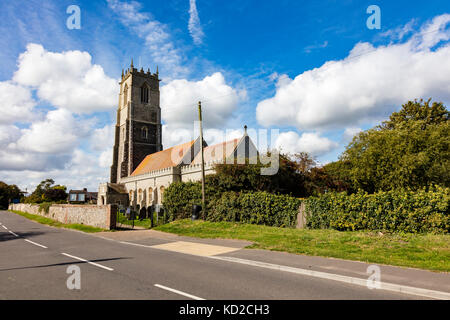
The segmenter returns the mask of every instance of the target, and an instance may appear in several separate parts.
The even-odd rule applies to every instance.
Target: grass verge
[[[24,212],[15,210],[11,210],[9,211],[19,215],[31,220],[35,221],[39,223],[51,226],[61,228],[74,229],[88,233],[93,233],[97,232],[108,231],[106,230],[101,228],[80,224],[65,224],[49,218],[45,217],[39,215],[31,214]]]
[[[294,229],[271,227],[258,225],[224,222],[193,221],[185,219],[156,227],[156,230],[182,235],[203,238],[215,238],[249,240],[255,243],[249,248],[254,248],[317,256],[330,257],[367,262],[409,267],[448,272],[450,271],[450,235],[418,234],[407,234],[393,233],[381,234],[371,231],[349,231]]]

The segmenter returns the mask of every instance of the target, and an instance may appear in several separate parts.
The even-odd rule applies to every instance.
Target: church
[[[164,195],[164,191],[172,182],[183,181],[200,181],[202,177],[201,166],[201,152],[200,138],[177,145],[163,150],[159,81],[160,83],[158,68],[154,74],[149,71],[135,69],[131,61],[131,66],[121,75],[119,99],[115,129],[115,139],[113,151],[113,159],[110,172],[110,182],[99,184],[97,205],[112,204],[145,208],[154,205],[161,205]],[[256,147],[248,135],[246,128],[242,137],[209,146],[203,140],[205,174],[214,174],[214,165],[220,163],[234,164],[245,159],[256,159],[258,153]]]

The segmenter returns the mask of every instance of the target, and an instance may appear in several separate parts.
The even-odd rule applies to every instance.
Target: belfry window
[[[128,93],[128,87],[126,83],[124,88],[123,95],[123,106],[125,107],[127,103]]]
[[[147,85],[145,84],[140,88],[141,92],[141,103],[148,103],[149,99],[149,90]]]
[[[141,130],[141,136],[143,139],[147,139],[148,137],[148,131],[147,127],[143,127]]]

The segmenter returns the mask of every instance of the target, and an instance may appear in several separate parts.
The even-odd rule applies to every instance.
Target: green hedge
[[[244,192],[246,193],[227,192],[223,193],[221,197],[212,201],[210,204],[207,217],[207,220],[214,221],[221,221],[238,222],[271,226],[284,227],[296,227],[297,216],[301,200],[296,198],[285,195],[277,195],[261,191],[258,192]]]
[[[450,203],[449,188],[435,187],[431,190],[405,191],[390,191],[371,194],[360,192],[349,195],[342,193],[327,193],[317,197],[310,197],[305,202],[307,228],[330,228],[338,230],[376,230],[397,231],[417,233],[427,232],[440,233],[448,233],[450,229]]]
[[[207,188],[207,215],[206,219],[212,221],[232,221],[282,227],[295,227],[299,207],[301,200],[285,195],[277,195],[261,191],[257,192],[225,192],[219,193],[210,188]],[[193,204],[201,204],[201,184],[189,182],[185,183],[178,182],[170,185],[166,190],[164,194],[163,204],[167,214],[168,221],[191,217]]]
[[[379,230],[418,233],[426,232],[441,233],[448,233],[450,229],[450,188],[435,187],[430,190],[406,191],[390,191],[371,194],[360,192],[349,195],[345,193],[327,193],[317,197],[311,197],[305,200],[306,223],[308,228],[329,228],[339,230]],[[297,215],[301,200],[285,195],[277,195],[261,191],[257,192],[225,192],[219,193],[207,187],[207,220],[214,221],[229,221],[283,227],[295,227]],[[165,191],[163,204],[167,214],[168,221],[190,217],[192,213],[192,204],[201,204],[201,184],[192,182],[184,183],[174,183]]]
[[[163,205],[166,212],[167,217],[168,221],[172,221],[178,219],[189,218],[192,214],[192,204],[201,204],[201,186],[199,183],[189,182],[174,182],[165,190],[163,200]]]

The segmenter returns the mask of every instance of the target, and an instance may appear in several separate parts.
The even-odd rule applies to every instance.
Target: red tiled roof
[[[185,155],[187,151],[189,151],[195,140],[182,144],[151,154],[147,155],[144,159],[133,172],[131,176],[141,175],[153,171],[167,168],[177,166]]]

